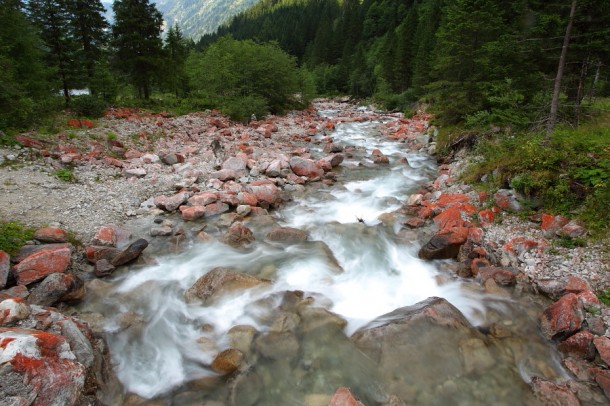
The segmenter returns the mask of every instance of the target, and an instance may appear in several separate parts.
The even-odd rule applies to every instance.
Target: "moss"
[[[4,221],[0,221],[0,250],[7,252],[10,255],[14,255],[25,243],[33,238],[34,233],[36,229],[28,227],[19,222],[13,221],[8,222]]]

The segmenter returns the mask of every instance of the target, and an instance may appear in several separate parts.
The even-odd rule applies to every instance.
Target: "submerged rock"
[[[308,240],[308,234],[306,231],[294,228],[288,227],[281,227],[272,230],[267,234],[266,238],[268,241],[279,242],[289,244],[294,244],[302,242]]]
[[[197,280],[194,285],[185,292],[184,296],[187,303],[199,301],[203,302],[204,304],[212,302],[224,294],[241,291],[252,288],[266,285],[270,283],[268,280],[263,280],[247,274],[239,272],[229,268],[218,267],[213,269],[209,272]]]

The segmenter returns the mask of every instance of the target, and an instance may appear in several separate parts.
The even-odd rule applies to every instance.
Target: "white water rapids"
[[[182,254],[158,258],[158,265],[132,271],[115,278],[112,290],[101,300],[107,320],[108,341],[118,376],[128,391],[149,398],[170,393],[188,381],[215,374],[207,367],[218,352],[227,347],[226,331],[237,325],[251,325],[261,332],[269,328],[269,321],[281,292],[298,290],[314,298],[316,306],[323,306],[347,320],[346,336],[377,317],[398,308],[413,304],[432,296],[444,297],[455,306],[475,325],[482,323],[491,307],[502,313],[503,304],[486,304],[485,295],[468,283],[448,276],[441,263],[417,259],[418,242],[405,240],[398,235],[398,227],[383,225],[379,215],[396,211],[410,194],[435,173],[435,163],[426,156],[405,152],[404,144],[377,139],[374,131],[376,123],[339,124],[332,135],[335,143],[345,146],[355,146],[354,157],[343,162],[341,170],[341,181],[332,187],[321,186],[274,213],[279,224],[309,231],[309,241],[288,247],[264,242],[252,224],[257,240],[248,249],[240,250],[215,242],[197,243]],[[274,281],[269,286],[244,292],[207,305],[186,304],[183,297],[185,291],[200,277],[214,268],[229,267]],[[374,149],[379,149],[390,158],[390,166],[373,168],[358,166]],[[527,380],[528,368],[524,368],[521,375]],[[323,241],[332,253],[322,244],[315,241]]]

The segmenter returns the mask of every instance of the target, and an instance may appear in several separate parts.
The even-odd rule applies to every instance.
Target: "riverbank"
[[[213,112],[173,118],[130,110],[115,111],[92,128],[67,130],[59,136],[59,145],[48,144],[34,133],[20,140],[31,147],[1,151],[7,165],[0,171],[4,188],[2,217],[36,226],[53,225],[74,231],[83,244],[88,244],[101,227],[109,224],[134,225],[135,236],[153,240],[166,237],[188,242],[188,238],[221,239],[230,224],[257,217],[265,218],[268,211],[300,196],[309,184],[334,184],[336,170],[349,171],[352,165],[385,166],[390,159],[379,150],[357,163],[348,161],[354,151],[336,146],[330,136],[337,123],[388,119],[388,115],[348,104],[321,102],[316,104],[317,110],[340,111],[340,119],[324,118],[312,110],[243,125],[231,123]],[[478,193],[457,180],[461,162],[440,166],[437,178],[409,197],[395,213],[380,220],[401,227],[404,233],[422,227],[434,233],[447,227],[467,229],[467,238],[477,238],[476,245],[486,250],[452,251],[461,261],[455,272],[464,277],[477,277],[478,270],[487,266],[510,267],[522,286],[561,296],[569,277],[577,276],[590,285],[580,291],[600,290],[608,287],[608,266],[602,244],[568,248],[557,245],[554,234],[567,224],[563,219],[557,219],[562,225],[555,229],[555,216],[540,218],[546,230],[537,223],[522,219],[506,211],[514,202],[503,198],[504,192],[496,197]],[[425,116],[405,119],[397,115],[392,122],[376,126],[376,136],[400,142],[405,150],[434,152],[433,131],[429,131]],[[71,167],[76,183],[65,183],[48,174]],[[608,325],[608,312],[600,306],[596,333],[603,336]],[[79,273],[94,281],[94,267],[81,260],[75,265]],[[502,291],[498,280],[484,285],[491,295]],[[250,238],[241,228],[235,238]],[[170,220],[168,214],[173,212],[181,221]],[[77,121],[76,126],[89,124]],[[201,223],[210,218],[210,225]]]

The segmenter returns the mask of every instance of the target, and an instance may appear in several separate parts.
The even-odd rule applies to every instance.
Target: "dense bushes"
[[[301,71],[297,68],[295,59],[284,52],[276,44],[258,44],[251,40],[238,41],[226,36],[213,44],[204,53],[192,53],[187,62],[187,69],[192,89],[202,96],[210,99],[225,113],[237,120],[246,120],[253,114],[260,116],[268,112],[278,113],[307,103],[312,90],[302,86],[312,82],[303,80]],[[299,98],[297,94],[306,96]]]
[[[71,107],[75,114],[79,116],[84,116],[92,118],[97,118],[102,117],[106,108],[106,103],[102,100],[94,96],[90,95],[85,95],[74,97],[71,101]]]

